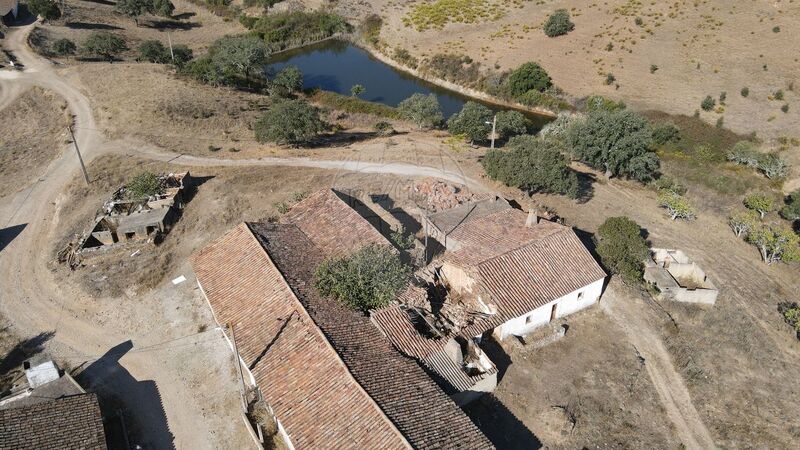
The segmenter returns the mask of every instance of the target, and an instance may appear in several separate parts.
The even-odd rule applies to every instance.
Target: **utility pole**
[[[86,184],[89,185],[90,183],[89,179],[79,148],[71,125],[69,125],[68,130],[71,136],[74,146],[76,152],[79,160],[82,171]]]
[[[495,149],[496,128],[496,119],[497,114],[495,112],[493,119],[492,123],[491,121],[492,128],[491,137],[491,149]],[[489,121],[485,122],[487,125],[491,123]]]
[[[240,381],[240,392],[242,401],[243,411],[246,413],[248,409],[246,397],[245,392],[245,385],[243,376],[243,372],[241,366],[241,358],[239,354],[238,347],[236,342],[234,328],[232,324],[228,321],[227,326],[231,333],[231,339],[233,344],[236,361],[237,370],[239,375]]]
[[[173,64],[175,61],[175,60],[172,43],[171,41],[171,37],[169,33],[167,33],[169,46],[171,57]]]

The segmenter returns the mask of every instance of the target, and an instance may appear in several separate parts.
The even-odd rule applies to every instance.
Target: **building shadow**
[[[175,449],[174,437],[169,428],[160,393],[154,380],[137,380],[119,363],[120,359],[133,348],[133,343],[129,340],[112,348],[81,371],[76,378],[81,385],[97,394],[104,410],[121,409],[128,428],[132,447],[160,449]]]
[[[0,252],[9,244],[26,228],[27,224],[20,224],[0,229]]]
[[[4,395],[15,377],[22,364],[26,360],[40,353],[44,350],[44,346],[55,334],[54,330],[40,333],[30,338],[21,340],[4,355],[0,356],[0,396]]]
[[[489,359],[494,363],[498,370],[498,374],[497,379],[499,385],[512,362],[510,357],[498,342],[492,337],[490,332],[486,332],[480,342],[480,347]]]
[[[473,422],[487,437],[498,450],[530,450],[542,448],[542,443],[504,404],[491,393],[487,393],[478,399],[463,407],[464,411]]]

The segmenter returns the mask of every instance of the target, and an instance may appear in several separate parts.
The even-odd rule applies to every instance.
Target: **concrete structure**
[[[652,248],[650,257],[645,262],[645,268],[644,279],[658,288],[659,292],[658,296],[664,299],[681,302],[706,304],[711,305],[715,304],[718,294],[718,289],[709,279],[703,270],[695,263],[681,250]]]

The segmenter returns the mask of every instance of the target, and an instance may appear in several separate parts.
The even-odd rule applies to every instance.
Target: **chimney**
[[[531,227],[539,223],[540,218],[539,217],[535,208],[533,208],[529,210],[525,225],[527,227]]]

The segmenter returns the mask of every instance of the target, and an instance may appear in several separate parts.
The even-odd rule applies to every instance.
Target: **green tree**
[[[714,98],[709,95],[701,102],[701,108],[705,111],[709,111],[713,109],[716,104],[716,102]]]
[[[86,54],[113,62],[114,58],[128,48],[123,38],[117,35],[106,32],[94,32],[84,41],[83,50]]]
[[[691,220],[696,217],[696,213],[694,207],[690,204],[686,198],[674,192],[668,191],[661,191],[658,196],[658,204],[667,210],[671,219],[673,220],[680,219]]]
[[[315,286],[321,295],[331,297],[351,308],[365,312],[386,306],[407,286],[410,274],[410,268],[402,263],[398,255],[388,247],[375,244],[371,244],[348,256],[325,260],[315,269]]]
[[[319,133],[325,130],[325,125],[320,118],[319,110],[301,98],[292,100],[281,100],[274,103],[260,119],[254,125],[255,136],[258,142],[275,142],[279,144],[297,145],[309,142]]]
[[[56,2],[52,0],[28,0],[28,8],[32,15],[40,17],[45,20],[58,20],[61,16],[61,11]]]
[[[169,0],[153,0],[153,13],[157,15],[162,17],[171,18],[175,8],[174,4]]]
[[[434,94],[425,95],[420,93],[416,93],[399,103],[398,109],[403,116],[417,125],[420,129],[425,128],[432,128],[440,125],[443,121],[443,115],[437,99]]]
[[[359,84],[356,84],[351,87],[351,96],[353,97],[357,97],[363,93],[365,92],[365,90],[364,86]]]
[[[796,261],[800,261],[800,239],[796,233],[792,230],[782,226],[762,224],[750,231],[747,237],[747,241],[758,248],[765,263],[770,264],[779,261],[789,262]]]
[[[518,97],[531,90],[542,92],[552,85],[551,79],[545,70],[537,62],[529,62],[522,65],[516,69],[508,76],[507,87],[509,94],[514,97]]]
[[[507,139],[514,136],[526,134],[531,125],[530,121],[521,113],[519,111],[507,110],[496,113],[496,132],[503,138]]]
[[[132,178],[125,186],[125,196],[129,199],[134,200],[145,199],[153,196],[157,194],[163,193],[163,186],[157,175],[149,171],[145,171]]]
[[[569,168],[569,162],[562,152],[560,146],[554,140],[542,139],[527,135],[512,137],[503,150],[489,150],[482,160],[482,164],[488,176],[509,186],[513,186],[529,193],[539,192],[560,194],[567,195],[572,198],[577,198],[579,194],[579,185],[577,174]]]
[[[652,128],[652,134],[654,143],[659,146],[677,142],[681,140],[680,130],[677,126],[671,123],[660,123]]]
[[[636,222],[627,217],[609,217],[599,228],[595,237],[596,245],[596,250],[604,266],[612,273],[620,276],[627,284],[637,284],[642,281],[644,270],[644,261],[649,256],[650,251],[642,229]]]
[[[659,172],[660,160],[652,150],[653,144],[652,132],[648,122],[638,114],[627,110],[611,111],[600,110],[590,113],[584,121],[576,122],[570,129],[567,135],[568,145],[577,158],[593,167],[605,170],[608,176],[624,175],[642,182],[646,182],[656,178]]]
[[[800,220],[800,189],[798,189],[789,194],[785,201],[785,206],[781,209],[780,214],[783,218],[791,221],[795,221]]]
[[[762,220],[767,214],[775,209],[775,199],[769,194],[762,192],[755,192],[744,197],[743,202],[744,206],[749,209],[758,212]]]
[[[571,20],[569,12],[565,9],[558,9],[550,15],[544,25],[543,30],[548,37],[554,37],[566,34],[574,29],[575,25]]]
[[[745,236],[758,225],[759,218],[757,212],[750,210],[737,210],[730,215],[728,222],[737,237]]]
[[[52,50],[56,55],[61,56],[71,55],[75,54],[77,48],[74,42],[66,38],[62,38],[57,40],[53,43]]]
[[[301,70],[295,66],[291,65],[283,68],[279,71],[271,82],[268,90],[271,95],[275,95],[281,97],[287,97],[292,93],[303,88],[303,76]]]
[[[488,140],[487,139],[491,130],[491,121],[493,117],[493,113],[488,107],[472,101],[468,101],[464,105],[461,111],[450,118],[447,122],[448,129],[452,135],[464,135],[471,142]]]
[[[117,0],[115,7],[117,11],[132,18],[136,26],[139,27],[139,17],[144,14],[148,13],[152,14],[155,12],[155,8],[153,0]]]
[[[139,45],[140,60],[142,60],[153,63],[165,63],[171,60],[170,52],[160,41],[154,40],[148,40]]]
[[[229,77],[242,76],[250,87],[251,77],[254,70],[259,70],[267,62],[269,55],[266,47],[261,39],[253,35],[234,35],[221,37],[215,41],[209,53],[213,62],[222,73]]]

